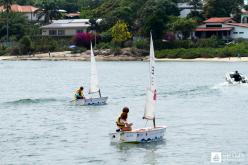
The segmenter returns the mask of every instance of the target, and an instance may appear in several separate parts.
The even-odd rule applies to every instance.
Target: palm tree
[[[9,43],[9,14],[11,11],[12,0],[2,0],[0,1],[3,5],[5,10],[6,10],[7,14],[7,28],[6,26],[7,30],[6,28],[7,32],[7,43]]]
[[[43,1],[43,2],[40,9],[36,10],[35,13],[37,14],[38,18],[39,21],[41,18],[45,18],[44,19],[45,24],[49,24],[54,19],[58,19],[62,17],[62,15],[59,11],[59,9],[56,4],[56,2],[51,2]]]
[[[90,26],[88,29],[94,31],[94,35],[95,39],[94,38],[95,42],[95,48],[96,46],[96,33],[98,29],[99,31],[99,26],[97,20],[97,19],[92,18],[89,20]]]

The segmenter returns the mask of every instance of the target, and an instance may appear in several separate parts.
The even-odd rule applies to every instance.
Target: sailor
[[[118,128],[116,131],[118,132],[121,131],[130,131],[132,130],[131,126],[133,125],[132,123],[128,123],[127,121],[129,109],[128,107],[124,107],[121,114],[117,119],[116,124]]]
[[[75,94],[75,98],[78,99],[85,99],[83,92],[84,87],[83,89],[82,85],[76,92]]]
[[[235,71],[235,73],[233,75],[234,81],[241,81],[242,79],[241,75],[237,72],[239,71]]]

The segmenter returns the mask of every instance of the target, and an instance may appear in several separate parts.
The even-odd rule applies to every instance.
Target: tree
[[[196,26],[196,21],[192,19],[181,18],[177,18],[172,24],[171,26],[171,30],[177,33],[178,34],[178,38],[185,39],[187,39],[190,35],[192,31]],[[181,35],[182,37],[182,38],[180,37]]]
[[[94,31],[94,36],[95,40],[94,38],[95,42],[95,48],[96,46],[96,42],[97,38],[96,40],[96,34],[99,29],[99,25],[98,24],[97,19],[92,18],[89,20],[90,26],[88,29],[89,30]]]
[[[7,42],[9,42],[9,14],[11,11],[12,0],[1,0],[1,2],[0,0],[1,4],[3,4],[5,11],[6,9],[7,15],[7,23],[5,24],[7,24],[6,28],[7,34]]]
[[[244,4],[243,0],[206,0],[206,2],[203,9],[204,9],[204,14],[206,18],[215,17],[230,17],[231,14],[235,16],[234,17],[238,19],[239,16],[241,12],[241,10]]]
[[[113,39],[114,42],[117,43],[121,43],[131,38],[132,35],[131,34],[128,30],[128,28],[127,24],[123,21],[117,21],[117,23],[112,27],[111,31]]]
[[[154,40],[155,39],[161,39],[167,27],[167,24],[169,21],[170,16],[178,16],[179,14],[179,10],[177,6],[173,1],[169,0],[158,0],[156,1],[152,0],[148,0],[139,13],[139,18],[137,26],[140,27],[139,30],[142,36],[143,35],[144,35],[148,37],[150,33],[150,31],[152,31]]]
[[[30,52],[32,48],[32,44],[31,40],[29,36],[25,36],[20,40],[19,45],[21,55],[22,54],[26,54],[30,53]]]
[[[37,14],[39,21],[42,18],[44,18],[45,25],[46,24],[50,23],[53,19],[58,19],[62,17],[62,15],[59,11],[59,9],[57,5],[56,6],[56,2],[49,2],[44,0],[42,3],[41,8],[35,11],[36,15]]]
[[[193,6],[193,11],[197,11],[197,10],[202,8],[203,5],[201,0],[191,0],[187,3],[189,3],[189,5]]]
[[[30,33],[31,29],[31,28],[26,18],[20,13],[16,13],[13,12],[9,13],[9,28],[8,26],[9,32],[9,40],[13,39],[14,40],[18,40],[29,33]],[[2,35],[3,36],[6,36],[6,29],[7,31],[6,25],[4,21],[0,21],[0,39]],[[7,16],[7,12],[0,14],[0,20],[6,18]]]

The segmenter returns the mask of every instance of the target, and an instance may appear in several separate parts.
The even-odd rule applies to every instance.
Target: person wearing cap
[[[242,79],[242,78],[238,72],[239,71],[235,71],[235,73],[233,75],[234,81],[241,81]]]
[[[128,123],[127,121],[129,109],[128,107],[124,107],[121,114],[117,119],[116,124],[118,128],[116,131],[118,132],[121,131],[131,131],[132,129],[131,125],[132,126],[133,124],[132,123]]]
[[[84,88],[82,86],[76,91],[75,96],[75,98],[78,99],[85,99],[83,91]]]

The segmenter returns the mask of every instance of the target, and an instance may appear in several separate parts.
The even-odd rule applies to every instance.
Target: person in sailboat
[[[85,89],[81,86],[76,92],[75,94],[75,98],[78,99],[85,99],[83,91]]]
[[[238,71],[234,71],[236,72],[233,74],[234,81],[241,81],[242,79],[242,78]]]
[[[116,124],[118,128],[116,131],[118,132],[121,131],[131,131],[132,129],[131,125],[132,126],[133,124],[132,123],[128,123],[127,121],[129,109],[128,107],[124,107],[121,114],[117,119]]]

